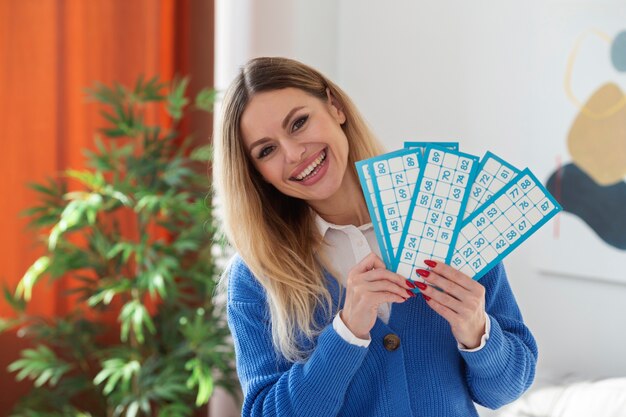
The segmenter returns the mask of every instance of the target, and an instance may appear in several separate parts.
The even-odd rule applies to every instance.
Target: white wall
[[[337,50],[338,42],[337,3],[333,0],[318,0],[314,1],[302,0],[215,0],[216,15],[215,88],[219,91],[224,91],[238,72],[240,67],[251,58],[259,56],[283,56],[293,58],[312,65],[333,79],[337,78]],[[241,415],[240,406],[224,389],[217,387],[211,399],[210,416],[234,417]],[[218,115],[221,108],[217,102],[215,110]]]
[[[254,55],[280,55],[293,57],[316,67],[335,80],[350,93],[374,129],[390,150],[401,147],[404,140],[459,140],[464,151],[480,155],[489,149],[519,167],[529,166],[542,179],[550,173],[544,167],[552,162],[557,148],[564,148],[565,136],[576,110],[567,106],[561,82],[567,56],[568,36],[595,26],[609,31],[626,29],[626,3],[616,0],[526,0],[478,0],[471,2],[444,0],[396,0],[392,2],[369,0],[218,0],[217,88],[224,88],[233,77],[238,66]],[[543,247],[534,236],[505,260],[510,280],[528,324],[534,332],[540,347],[539,374],[562,375],[572,373],[593,376],[626,375],[626,360],[622,352],[626,343],[626,286],[540,274],[534,264],[534,254]],[[594,253],[588,253],[589,262],[594,263]],[[223,38],[229,39],[225,50]]]
[[[216,88],[224,89],[235,76],[239,67],[251,58],[259,56],[282,56],[296,59],[313,66],[333,79],[337,77],[337,53],[338,39],[337,4],[335,0],[216,0]]]
[[[542,179],[550,173],[543,168],[554,160],[554,152],[543,150],[565,146],[565,137],[576,110],[565,100],[562,83],[568,49],[563,48],[563,32],[580,33],[589,28],[601,28],[608,32],[626,29],[626,3],[615,1],[508,1],[482,0],[463,2],[447,0],[382,2],[371,0],[341,0],[339,10],[338,81],[353,97],[374,129],[390,149],[400,148],[404,140],[459,140],[463,150],[480,155],[489,149],[519,167],[529,166]],[[594,376],[626,375],[626,286],[540,274],[533,264],[535,251],[544,249],[533,236],[505,260],[510,279],[526,320],[536,337],[540,348],[539,374],[562,375],[572,373]],[[594,253],[588,253],[588,263],[594,263]],[[613,265],[624,270],[626,265]]]

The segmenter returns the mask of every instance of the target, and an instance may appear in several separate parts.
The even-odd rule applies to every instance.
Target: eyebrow
[[[289,120],[295,112],[299,111],[301,109],[305,107],[303,106],[299,106],[294,108],[290,111],[288,113],[284,119],[282,125],[283,129],[285,129]]]
[[[283,120],[282,124],[282,128],[285,129],[290,119],[293,115],[295,113],[305,107],[303,106],[297,106],[299,107],[295,107],[289,111]],[[252,143],[249,148],[249,152],[257,146],[270,140],[269,138],[265,137],[264,137]]]

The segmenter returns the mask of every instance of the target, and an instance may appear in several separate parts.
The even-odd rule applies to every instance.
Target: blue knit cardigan
[[[315,341],[302,344],[305,349],[313,348],[306,362],[290,363],[276,353],[272,343],[267,299],[264,290],[240,257],[236,256],[230,265],[227,303],[228,321],[234,340],[237,369],[244,395],[242,416],[277,416],[312,417],[349,416],[353,417],[420,416],[478,416],[473,401],[489,408],[497,408],[519,397],[531,384],[534,377],[537,354],[535,339],[525,325],[511,290],[502,264],[497,265],[479,281],[486,287],[486,309],[491,321],[490,335],[485,347],[475,352],[460,351],[447,322],[430,308],[421,297],[414,297],[400,304],[393,304],[388,325],[378,319],[370,333],[373,342],[366,348],[352,345],[343,340],[333,328],[332,322],[319,311],[316,317],[327,324]],[[328,285],[338,310],[344,303],[339,298],[339,283],[327,274]],[[387,334],[396,334],[400,339],[400,347],[390,352],[382,343]]]

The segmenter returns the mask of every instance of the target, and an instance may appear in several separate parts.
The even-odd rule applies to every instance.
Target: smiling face
[[[341,126],[347,119],[333,97],[328,94],[326,100],[321,100],[295,87],[256,93],[248,103],[241,119],[241,131],[243,138],[243,144],[254,166],[264,179],[284,194],[312,203],[332,198],[341,187],[346,171],[348,156],[348,140]]]

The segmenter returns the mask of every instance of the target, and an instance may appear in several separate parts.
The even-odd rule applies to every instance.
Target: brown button
[[[395,351],[400,345],[400,339],[397,335],[393,334],[389,334],[384,337],[383,343],[385,348],[389,351]]]

